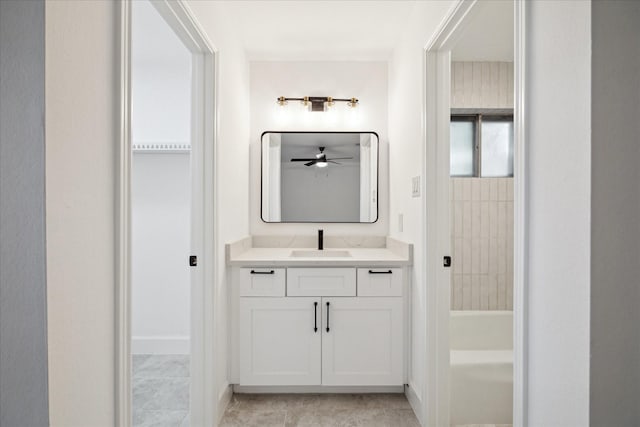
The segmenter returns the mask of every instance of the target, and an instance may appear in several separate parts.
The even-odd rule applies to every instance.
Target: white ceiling
[[[321,60],[387,60],[401,37],[417,3],[427,1],[435,4],[438,0],[220,0],[219,4],[235,30],[234,36],[240,39],[250,60],[291,60],[298,61]],[[511,61],[513,57],[513,2],[509,0],[479,0],[477,11],[452,52],[453,59],[459,61]],[[135,51],[135,60],[140,62],[177,61],[189,53],[151,4],[147,1],[133,1],[133,47]]]
[[[394,1],[328,1],[308,0],[286,1],[253,1],[223,1],[223,6],[237,30],[235,36],[241,39],[250,60],[387,60],[402,33],[417,1],[398,0]]]
[[[452,60],[457,61],[513,61],[513,54],[514,50],[513,43],[514,38],[513,1],[507,0],[480,0],[477,4],[478,8],[465,28],[461,37],[452,50]]]

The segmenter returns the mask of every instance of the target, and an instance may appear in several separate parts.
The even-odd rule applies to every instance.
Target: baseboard
[[[190,354],[190,339],[186,336],[155,336],[151,337],[136,336],[132,337],[131,350],[132,354]]]
[[[314,386],[249,386],[233,385],[233,392],[238,393],[258,393],[262,394],[277,393],[364,393],[403,393],[403,386],[320,386],[322,385]]]
[[[233,393],[233,388],[229,383],[225,383],[223,387],[220,391],[218,395],[218,402],[217,423],[219,424],[231,400]]]
[[[424,413],[424,405],[422,401],[421,396],[417,393],[416,389],[409,384],[405,388],[405,394],[409,403],[412,408],[414,413],[418,419],[420,425],[425,426]]]

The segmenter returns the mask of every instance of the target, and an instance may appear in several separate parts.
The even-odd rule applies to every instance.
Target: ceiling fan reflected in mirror
[[[334,160],[342,160],[353,159],[353,157],[345,157],[327,158],[325,152],[324,154],[325,147],[319,147],[319,153],[315,154],[315,158],[293,158],[289,161],[294,162],[307,162],[303,164],[308,167],[315,165],[318,167],[324,167],[328,166],[328,163],[341,164]]]

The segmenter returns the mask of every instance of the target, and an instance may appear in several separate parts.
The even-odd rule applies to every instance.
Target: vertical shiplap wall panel
[[[453,62],[451,69],[451,104],[452,108],[513,108],[513,62]]]
[[[452,244],[453,261],[451,295],[451,310],[513,310],[513,178],[452,178],[451,204]],[[513,108],[513,62],[453,62],[451,69],[451,108]]]
[[[451,85],[452,95],[452,105],[458,105],[464,102],[464,63],[460,62],[454,62],[451,69],[452,71],[452,81]]]
[[[453,263],[452,267],[451,310],[513,310],[513,178],[452,178],[451,205],[452,243]]]

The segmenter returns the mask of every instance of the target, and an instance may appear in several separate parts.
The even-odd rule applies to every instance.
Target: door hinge
[[[189,266],[193,267],[197,266],[197,257],[196,255],[192,255],[190,256],[189,257]]]
[[[452,261],[451,256],[444,256],[443,259],[443,263],[444,267],[451,267]]]

